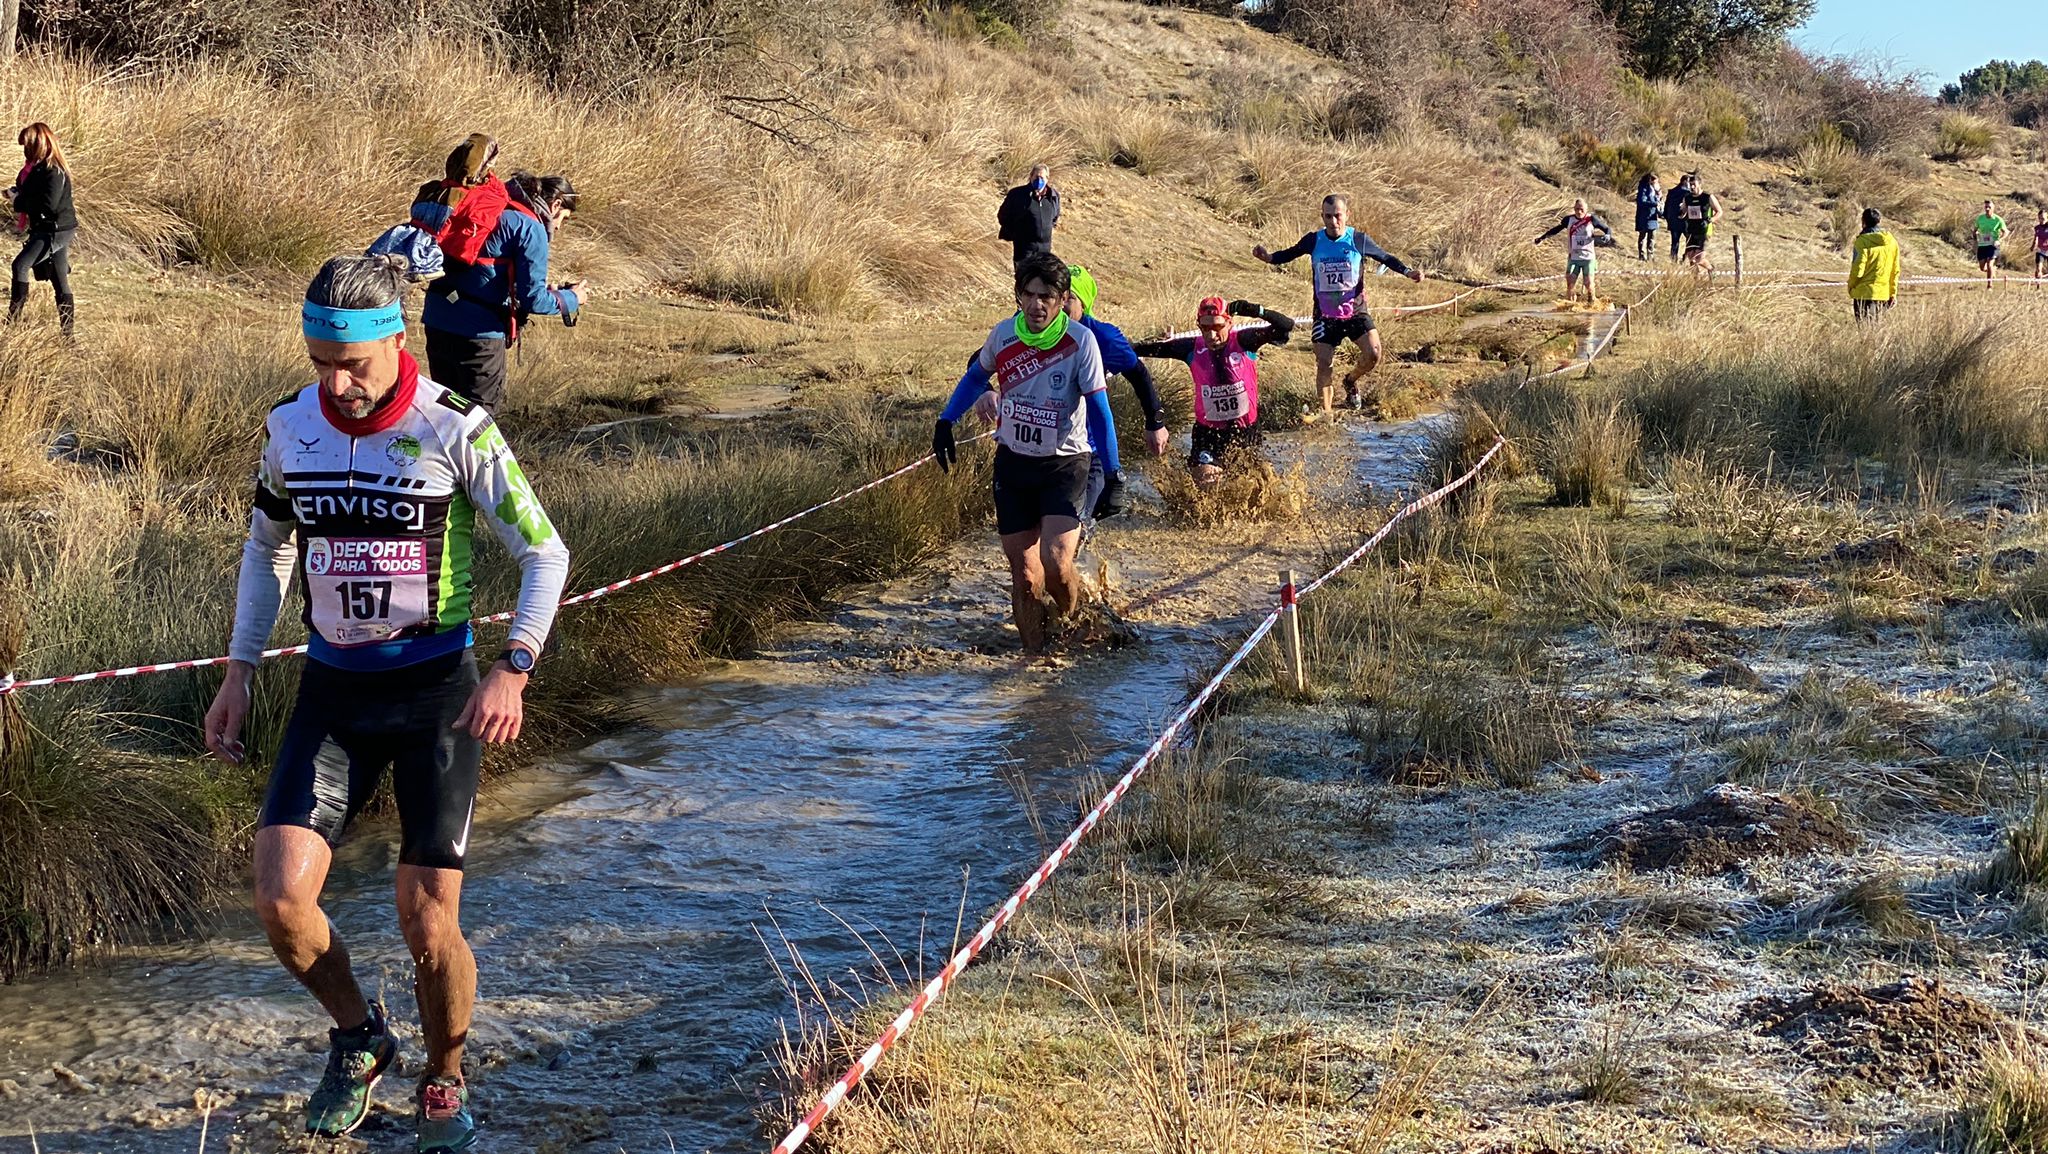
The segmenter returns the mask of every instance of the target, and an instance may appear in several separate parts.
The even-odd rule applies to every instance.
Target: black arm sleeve
[[[1248,330],[1239,334],[1240,345],[1250,353],[1270,345],[1283,344],[1287,342],[1296,326],[1295,319],[1275,309],[1261,308],[1259,317],[1266,322],[1268,328]]]
[[[1141,361],[1121,374],[1130,384],[1145,416],[1148,430],[1164,428],[1166,424],[1156,385],[1148,368]]]
[[[1167,359],[1185,362],[1194,351],[1199,337],[1181,337],[1170,339],[1133,343],[1132,347],[1135,354],[1142,358]]]
[[[1561,232],[1569,225],[1569,218],[1565,218],[1535,239],[1535,243],[1540,243]]]
[[[1316,233],[1310,232],[1288,248],[1270,253],[1267,262],[1276,267],[1282,266],[1300,257],[1310,254],[1313,250]]]

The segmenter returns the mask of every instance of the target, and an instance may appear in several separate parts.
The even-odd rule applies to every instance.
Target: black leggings
[[[13,263],[9,307],[9,320],[19,315],[25,305],[32,275],[51,281],[54,290],[61,324],[67,333],[72,329],[75,309],[69,278],[68,252],[76,230],[68,230],[60,233],[31,232]]]

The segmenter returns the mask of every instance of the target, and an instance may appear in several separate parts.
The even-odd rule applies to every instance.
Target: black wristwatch
[[[515,672],[522,674],[530,674],[535,666],[535,656],[530,650],[518,647],[508,647],[494,658],[493,664],[499,661],[507,662]]]

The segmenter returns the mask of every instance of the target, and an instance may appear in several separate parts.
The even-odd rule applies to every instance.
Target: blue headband
[[[368,309],[341,309],[324,306],[308,301],[303,304],[302,320],[303,332],[306,338],[333,341],[345,344],[377,341],[406,331],[402,305],[396,301],[385,307]]]

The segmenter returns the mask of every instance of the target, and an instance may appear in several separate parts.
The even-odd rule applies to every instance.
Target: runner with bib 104
[[[1085,324],[1072,322],[1065,307],[1072,283],[1069,267],[1049,252],[1027,255],[1015,274],[1017,314],[994,327],[979,354],[979,368],[998,383],[993,488],[998,530],[1010,573],[1013,617],[1026,652],[1043,652],[1052,623],[1078,609],[1080,593],[1075,564],[1092,458],[1100,450],[1107,476],[1120,472],[1101,354],[1095,336]],[[971,374],[959,383],[934,426],[933,452],[942,469],[949,469],[956,457],[953,424],[967,414],[984,391],[986,378]]]

